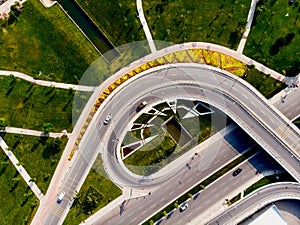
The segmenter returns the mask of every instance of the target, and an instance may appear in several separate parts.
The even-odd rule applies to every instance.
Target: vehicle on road
[[[188,207],[188,203],[186,202],[184,203],[180,206],[179,211],[181,212],[185,211]]]
[[[57,203],[60,204],[62,201],[65,195],[65,193],[63,192],[61,192],[57,199]]]
[[[137,112],[144,108],[147,104],[147,101],[142,101],[144,102],[141,102],[138,106],[136,110]]]
[[[235,177],[236,176],[241,172],[243,171],[241,170],[243,169],[239,168],[238,169],[234,171],[232,175]]]
[[[107,125],[110,121],[112,117],[110,116],[112,115],[107,115],[107,116],[104,121],[104,125]]]

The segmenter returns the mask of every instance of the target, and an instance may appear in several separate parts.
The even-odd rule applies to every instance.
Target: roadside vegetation
[[[13,152],[19,161],[19,164],[23,166],[36,184],[39,187],[43,194],[45,195],[57,165],[59,161],[68,139],[64,138],[46,138],[31,136],[16,134],[10,134],[6,133],[1,135],[9,147],[9,150]]]
[[[10,161],[1,148],[0,151],[0,187],[0,205],[1,203],[0,212],[0,223],[5,225],[14,224],[21,224],[25,225],[29,224],[35,213],[37,209],[38,205],[38,200],[15,168]]]
[[[61,9],[57,4],[47,9],[37,0],[32,0],[24,3],[23,9],[15,21],[4,21],[0,22],[0,69],[5,70],[11,70],[23,72],[38,79],[42,79],[68,83],[78,83],[82,75],[88,67],[99,55],[97,52],[75,25]]]
[[[89,0],[76,0],[79,4],[87,13],[90,17],[97,25],[101,30],[115,46],[117,46],[128,43],[138,41],[146,40],[142,26],[138,17],[136,2],[131,0],[118,0],[120,1],[102,0],[95,1]]]
[[[181,43],[193,41],[210,42],[236,49],[238,45],[246,26],[248,11],[250,7],[250,1],[246,0],[233,1],[229,0],[219,1],[215,0],[211,1],[190,1],[180,0],[176,1],[162,0],[144,0],[143,3],[144,13],[154,40],[168,41],[175,43]]]
[[[268,184],[274,183],[277,182],[295,181],[291,176],[291,175],[286,172],[285,172],[281,174],[270,175],[272,176],[267,176],[258,181],[254,184],[247,188],[244,192],[244,196],[248,195],[249,194],[259,188]]]
[[[257,4],[255,15],[252,27],[246,44],[244,53],[248,56],[277,71],[287,76],[294,76],[300,73],[300,54],[299,47],[300,37],[299,33],[300,21],[299,17],[300,7],[299,0],[291,4],[286,0],[260,0]]]
[[[242,78],[244,79],[253,86],[263,95],[267,98],[270,98],[278,93],[282,90],[287,86],[286,84],[271,77],[270,75],[262,73],[255,68],[251,66],[248,66],[248,67],[245,74]]]
[[[300,130],[300,117],[293,122]]]
[[[6,126],[10,126],[22,128],[33,129],[42,131],[45,123],[50,123],[51,127],[49,131],[56,132],[60,132],[65,129],[70,133],[72,130],[72,107],[74,94],[73,90],[58,89],[53,87],[45,87],[34,84],[12,76],[6,77],[0,75],[0,113],[2,118],[6,119]]]
[[[75,200],[63,224],[67,225],[72,224],[78,224],[82,221],[86,219],[95,212],[109,203],[118,197],[123,193],[113,182],[109,180],[104,169],[102,161],[101,156],[99,155],[89,173],[83,185],[80,190],[75,196]]]

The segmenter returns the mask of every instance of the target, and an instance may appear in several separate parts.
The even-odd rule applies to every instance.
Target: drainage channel
[[[89,17],[82,9],[74,0],[58,0],[58,2],[61,6],[77,25],[82,31],[94,46],[102,55],[106,52],[105,56],[104,56],[109,63],[115,60],[120,54],[115,48],[114,46]]]

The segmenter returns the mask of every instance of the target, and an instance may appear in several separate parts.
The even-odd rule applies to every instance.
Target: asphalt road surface
[[[133,118],[137,105],[142,101],[146,100],[150,105],[166,99],[183,98],[188,98],[207,102],[223,110],[256,140],[265,149],[270,153],[296,177],[300,177],[300,171],[299,160],[290,151],[292,148],[296,155],[300,152],[300,145],[297,144],[299,140],[299,134],[288,124],[280,117],[264,102],[236,78],[229,78],[220,73],[198,67],[188,67],[184,68],[172,68],[155,72],[132,81],[107,103],[105,107],[89,126],[84,138],[79,147],[80,154],[76,161],[63,186],[62,190],[68,194],[59,206],[55,201],[50,208],[48,216],[45,219],[44,224],[56,224],[60,223],[72,202],[73,193],[78,189],[78,183],[88,166],[99,152],[101,152],[105,167],[110,178],[120,186],[140,189],[147,188],[154,188],[167,182],[175,185],[178,181],[178,171],[183,170],[181,165],[176,169],[168,174],[154,179],[150,177],[146,179],[128,174],[119,163],[115,153],[116,141],[128,124],[129,120]],[[107,126],[103,126],[103,121],[108,114],[112,115],[112,122]],[[157,205],[164,205],[163,197]],[[181,185],[182,190],[186,190],[189,186]],[[166,195],[164,188],[162,194]]]

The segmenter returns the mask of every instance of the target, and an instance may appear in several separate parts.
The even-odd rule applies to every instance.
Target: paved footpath
[[[157,51],[155,44],[153,40],[152,35],[149,28],[146,20],[144,14],[142,4],[142,0],[136,0],[137,9],[138,13],[138,16],[143,27],[143,29],[147,39],[151,52],[153,52]]]
[[[12,71],[8,71],[0,70],[0,76],[8,76],[12,75],[16,77],[20,78],[35,84],[43,86],[59,88],[64,89],[72,89],[78,91],[86,91],[91,92],[95,90],[95,87],[91,86],[87,86],[71,84],[61,83],[51,81],[39,80],[36,79],[30,76],[20,72]]]
[[[47,137],[56,138],[60,138],[64,135],[67,135],[68,138],[70,134],[66,132],[56,133],[50,132],[49,134],[45,134],[41,131],[32,130],[20,128],[12,127],[6,127],[6,129],[4,130],[0,130],[0,132],[12,133],[16,134],[29,135],[34,136]]]
[[[246,29],[239,44],[237,51],[238,52],[242,53],[244,49],[247,39],[248,36],[250,32],[253,19],[256,7],[258,0],[252,0],[248,16],[247,21]]]
[[[9,151],[9,148],[2,138],[1,136],[0,139],[0,146],[3,150],[10,160],[22,177],[27,184],[31,189],[38,199],[41,200],[43,197],[44,196],[40,190],[35,183],[36,182],[31,181],[30,182],[31,178],[30,176],[22,165],[18,165],[19,161],[18,160],[13,153],[14,152]]]

